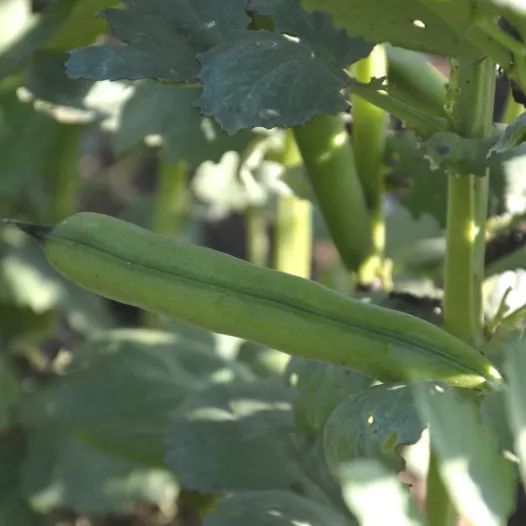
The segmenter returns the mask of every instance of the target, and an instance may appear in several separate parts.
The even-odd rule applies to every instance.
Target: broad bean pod
[[[347,367],[384,382],[411,380],[439,380],[458,387],[491,389],[503,380],[494,366],[477,350],[434,325],[410,315],[355,300],[309,280],[254,265],[228,255],[202,247],[180,243],[121,220],[96,213],[82,212],[73,215],[55,226],[48,226],[9,221],[39,240],[48,259],[57,271],[83,288],[108,298],[190,323],[212,331],[263,343],[292,355]]]

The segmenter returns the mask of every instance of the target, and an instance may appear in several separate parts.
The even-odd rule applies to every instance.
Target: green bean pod
[[[492,388],[503,380],[492,364],[472,347],[431,324],[407,314],[359,302],[309,280],[254,265],[228,255],[205,248],[177,242],[118,219],[94,213],[83,212],[76,214],[52,227],[9,221],[39,240],[48,259],[58,272],[88,290],[108,298],[191,323],[209,330],[263,343],[292,355],[344,366],[383,381],[438,380],[460,387]]]

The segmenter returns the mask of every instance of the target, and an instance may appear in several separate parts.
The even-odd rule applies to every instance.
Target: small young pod
[[[292,355],[347,367],[382,381],[437,380],[459,387],[476,387],[491,388],[502,381],[500,374],[486,358],[469,345],[431,324],[407,314],[357,301],[311,281],[254,265],[228,255],[202,247],[180,243],[121,220],[100,214],[83,212],[75,215],[52,227],[10,221],[39,240],[47,257],[57,271],[84,288],[105,297],[193,324],[209,330],[263,343]]]

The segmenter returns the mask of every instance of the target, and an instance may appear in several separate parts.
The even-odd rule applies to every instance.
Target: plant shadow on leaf
[[[246,383],[233,383],[213,386],[188,398],[173,414],[166,435],[168,450],[166,461],[178,476],[183,486],[203,492],[221,493],[225,492],[283,490],[332,507],[332,502],[325,489],[308,475],[308,469],[302,464],[301,441],[296,435],[291,408],[296,393],[280,381],[272,379]]]
[[[20,472],[22,491],[33,507],[41,513],[47,513],[58,508],[67,508],[81,514],[113,514],[124,513],[131,510],[134,504],[149,502],[167,508],[176,496],[178,487],[172,474],[166,469],[153,468],[128,461],[99,452],[71,435],[60,426],[45,424],[33,431],[29,439],[28,451]]]
[[[21,407],[21,419],[29,427],[41,425],[43,420],[52,419],[101,451],[146,464],[163,467],[165,449],[163,438],[169,415],[190,393],[216,383],[252,380],[252,374],[240,364],[226,361],[215,354],[213,348],[194,341],[184,339],[173,333],[137,329],[133,330],[117,330],[104,333],[75,350],[64,375],[26,398]]]

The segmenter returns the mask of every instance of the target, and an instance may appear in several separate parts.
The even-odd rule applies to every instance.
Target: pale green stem
[[[156,203],[153,229],[156,233],[175,236],[179,235],[183,227],[187,217],[188,205],[188,191],[187,187],[188,171],[188,167],[186,161],[178,161],[172,164],[162,162],[156,194]]]
[[[277,197],[274,261],[273,267],[277,270],[305,278],[310,279],[312,254],[312,234],[311,205],[309,201],[301,199],[293,195],[281,195]],[[283,165],[292,166],[301,162],[301,158],[294,137],[293,131],[289,129],[287,133],[287,140],[286,147],[283,157]]]
[[[269,241],[267,233],[267,224],[264,207],[254,205],[248,207],[245,214],[246,235],[248,259],[251,263],[261,266],[266,266],[269,250]]]
[[[389,115],[379,107],[364,100],[356,95],[351,95],[353,125],[352,138],[355,154],[355,159],[358,176],[361,182],[369,212],[373,247],[372,253],[360,266],[358,273],[360,283],[368,285],[372,283],[379,271],[385,246],[385,226],[382,207],[384,192],[384,183],[383,164],[385,155],[386,129]],[[387,75],[387,61],[384,46],[376,46],[368,57],[357,62],[354,66],[355,78],[360,82],[367,83],[373,78],[380,78]]]

